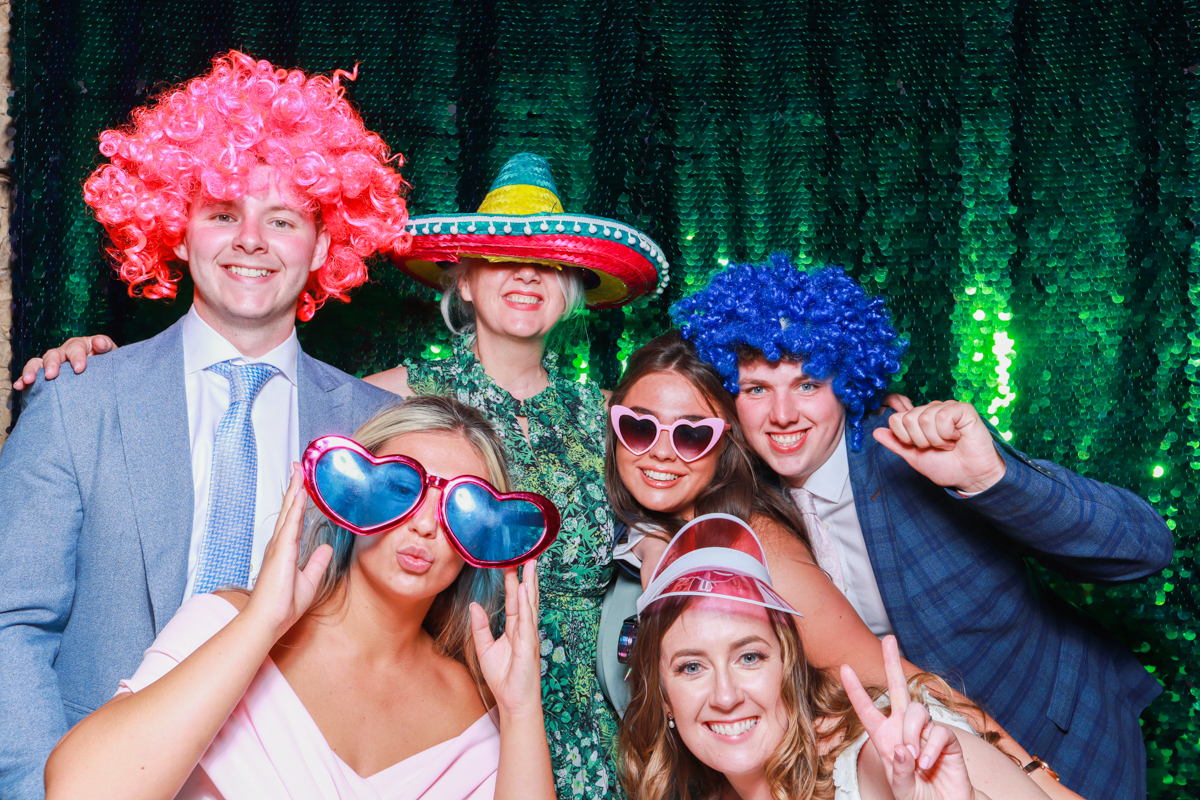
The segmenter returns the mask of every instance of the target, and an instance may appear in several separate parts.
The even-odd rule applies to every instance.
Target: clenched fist
[[[873,435],[879,443],[901,456],[909,465],[936,484],[970,494],[981,492],[996,484],[1005,475],[1006,466],[994,443],[990,432],[977,411],[971,404],[958,401],[936,402],[893,414],[889,419],[889,429],[876,429]]]

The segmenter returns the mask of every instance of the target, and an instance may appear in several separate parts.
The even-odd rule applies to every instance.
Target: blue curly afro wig
[[[859,451],[862,439],[861,419],[866,411],[879,407],[891,375],[897,372],[908,343],[898,338],[882,298],[872,298],[839,267],[829,266],[807,273],[797,269],[784,254],[775,254],[764,264],[733,265],[712,277],[708,287],[676,303],[669,313],[684,337],[693,342],[700,357],[719,371],[729,392],[738,393],[739,353],[745,355],[747,349],[760,352],[770,363],[785,359],[803,362],[807,373],[821,380],[832,378],[832,389],[846,410],[850,447]]]

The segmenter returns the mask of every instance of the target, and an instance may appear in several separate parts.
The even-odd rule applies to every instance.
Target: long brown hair
[[[488,469],[487,480],[500,492],[510,491],[510,481],[502,443],[492,426],[477,409],[450,397],[417,396],[379,412],[360,427],[352,438],[373,454],[393,438],[415,432],[443,432],[461,436],[478,452]],[[501,570],[481,569],[465,563],[455,580],[437,595],[422,624],[433,638],[437,651],[464,664],[480,687],[484,685],[474,648],[469,618],[469,603],[478,602],[493,620],[501,610],[502,576]],[[349,589],[349,577],[356,536],[331,521],[311,504],[302,541],[301,568],[320,544],[330,544],[334,551],[330,565],[323,575],[309,613],[336,614],[343,608]]]
[[[755,516],[766,516],[794,534],[809,546],[806,528],[796,508],[775,485],[763,481],[754,468],[754,458],[738,419],[734,397],[725,388],[719,372],[699,358],[692,343],[684,339],[676,329],[652,340],[631,355],[624,374],[611,396],[610,405],[622,404],[634,384],[647,375],[672,372],[688,380],[729,426],[718,446],[721,450],[712,482],[700,492],[695,502],[695,514],[724,513],[736,516],[750,523]],[[643,508],[624,484],[616,468],[615,449],[619,444],[609,424],[606,433],[605,458],[605,481],[610,503],[617,517],[631,527],[661,532],[669,540],[685,522],[682,518]]]

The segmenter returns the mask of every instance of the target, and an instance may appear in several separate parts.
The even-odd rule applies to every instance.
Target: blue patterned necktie
[[[256,396],[271,377],[280,372],[276,367],[262,363],[238,365],[226,361],[212,365],[209,370],[226,378],[230,384],[230,402],[216,429],[209,493],[209,509],[193,593],[205,593],[226,585],[248,586],[254,534],[257,480],[257,453],[251,411]]]

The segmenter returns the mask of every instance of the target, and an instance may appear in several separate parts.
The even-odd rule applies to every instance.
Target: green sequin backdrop
[[[102,232],[80,201],[81,182],[99,160],[95,136],[165,85],[201,73],[214,53],[235,46],[279,64],[323,72],[363,64],[349,95],[371,127],[406,156],[413,213],[473,210],[506,157],[528,149],[550,158],[567,210],[617,217],[651,233],[672,261],[671,282],[661,299],[591,315],[565,338],[568,361],[583,377],[611,387],[628,352],[666,327],[666,307],[724,264],[786,250],[804,264],[839,263],[890,303],[898,327],[913,343],[897,388],[919,401],[953,397],[973,401],[1020,449],[1141,493],[1170,521],[1178,544],[1173,567],[1139,584],[1113,588],[1055,585],[1118,634],[1167,688],[1144,716],[1152,798],[1197,792],[1196,582],[1197,472],[1200,468],[1200,255],[1193,202],[1200,182],[1200,0],[1113,3],[1090,0],[814,0],[810,2],[626,1],[541,2],[234,0],[24,0],[14,5],[16,363],[72,334],[105,331],[122,343],[153,335],[188,307],[129,300],[104,259]],[[299,331],[306,350],[358,375],[392,366],[411,353],[435,358],[446,339],[431,293],[381,263],[348,306],[332,302]]]

